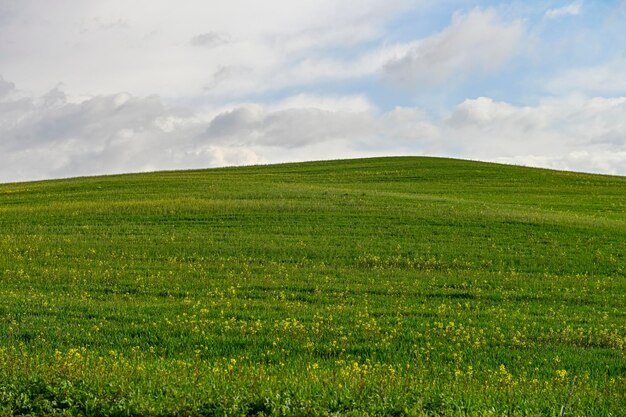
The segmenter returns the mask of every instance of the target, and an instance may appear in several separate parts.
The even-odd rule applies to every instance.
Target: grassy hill
[[[626,178],[534,169],[449,159],[402,157],[110,176],[0,185],[0,414],[150,415],[558,415],[573,386],[566,415],[626,416]]]

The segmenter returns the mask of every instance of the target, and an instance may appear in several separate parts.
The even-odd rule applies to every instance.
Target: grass
[[[447,159],[406,157],[340,161],[99,177],[0,185],[0,415],[257,415],[558,416],[576,377],[566,416],[626,416],[626,179]]]

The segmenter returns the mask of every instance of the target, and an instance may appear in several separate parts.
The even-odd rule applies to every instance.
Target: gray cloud
[[[16,2],[0,2],[0,24],[2,24],[6,22],[10,22],[14,17],[15,13],[15,9],[17,5]]]
[[[138,97],[125,93],[96,96],[79,100],[67,95],[58,87],[39,97],[20,96],[11,82],[12,93],[0,99],[0,182],[85,175],[258,163],[382,155],[439,155],[618,174],[626,174],[626,97],[613,99],[574,97],[546,100],[535,106],[518,106],[484,97],[463,101],[443,118],[434,118],[416,108],[408,107],[379,112],[363,97],[322,97],[299,95],[274,104],[239,104],[228,110],[209,110],[205,112],[166,104],[157,96]]]
[[[4,80],[4,79],[0,74],[0,98],[7,95],[12,92],[15,88],[15,84],[11,82]]]
[[[50,143],[61,140],[91,138],[95,140],[100,138],[107,139],[124,130],[139,130],[146,129],[153,120],[166,114],[164,106],[158,98],[152,97],[140,99],[134,98],[126,94],[119,94],[107,96],[99,96],[89,99],[77,104],[68,102],[62,91],[55,89],[37,100],[29,103],[29,110],[13,128],[4,134],[3,146],[12,142],[16,145],[22,146],[26,143],[36,145],[40,143]]]
[[[99,23],[99,28],[102,30],[120,30],[118,29],[126,30],[131,28],[131,27],[130,23],[126,20],[119,18],[119,19],[112,21]]]
[[[210,123],[206,131],[207,136],[212,137],[224,137],[248,134],[261,124],[261,117],[258,113],[260,109],[248,107],[240,107],[217,115]]]
[[[94,97],[73,103],[60,89],[57,88],[38,98],[24,97],[0,101],[0,181],[9,181],[93,174],[209,166],[219,161],[200,141],[194,140],[202,132],[194,113],[187,109],[166,106],[157,96],[137,97],[124,93]]]
[[[189,43],[193,46],[211,48],[231,42],[231,38],[226,34],[214,31],[210,31],[210,32],[199,34],[195,36],[191,39]]]
[[[0,182],[99,174],[270,162],[304,159],[361,156],[369,152],[363,149],[380,149],[375,144],[381,131],[380,119],[369,110],[369,103],[362,97],[334,97],[295,96],[278,105],[240,105],[229,111],[201,114],[197,110],[168,106],[158,96],[138,97],[125,93],[98,96],[77,100],[65,94],[60,86],[39,97],[11,97],[0,102]]]
[[[223,142],[290,148],[299,147],[328,141],[371,136],[376,131],[375,120],[371,114],[365,112],[333,111],[324,110],[317,108],[294,108],[275,111],[268,111],[259,106],[245,106],[217,115],[210,123],[206,131],[207,137]]]

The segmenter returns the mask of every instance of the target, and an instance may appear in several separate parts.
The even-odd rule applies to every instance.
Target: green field
[[[408,157],[371,159],[97,177],[0,185],[0,415],[183,415],[312,416],[325,415],[558,416],[571,391],[566,416],[626,416],[626,177],[591,175],[445,159]]]

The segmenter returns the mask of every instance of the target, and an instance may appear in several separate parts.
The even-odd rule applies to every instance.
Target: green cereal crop
[[[564,172],[437,158],[399,157],[110,176],[0,185],[0,415],[73,415],[392,416],[558,416],[571,391],[566,416],[626,416],[626,178]]]

